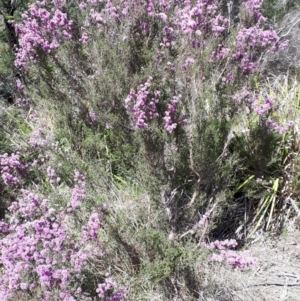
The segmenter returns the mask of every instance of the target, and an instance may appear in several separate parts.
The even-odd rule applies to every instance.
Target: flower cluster
[[[215,19],[213,20],[213,24],[212,31],[214,34],[214,35],[218,37],[219,36],[228,28],[229,23],[228,19],[223,17],[224,16],[220,15],[221,14],[217,15]]]
[[[57,209],[48,199],[43,199],[27,190],[23,190],[20,198],[9,207],[10,215],[8,223],[0,222],[0,228],[2,235],[0,239],[0,263],[2,267],[0,275],[0,294],[3,301],[17,298],[19,292],[35,295],[38,299],[43,301],[52,300],[74,301],[76,300],[91,301],[90,292],[85,292],[80,285],[87,280],[83,270],[90,261],[96,262],[103,254],[97,233],[103,226],[101,215],[95,212],[91,214],[87,224],[82,226],[81,237],[87,239],[78,239],[70,232],[70,216],[63,208]],[[124,298],[125,294],[124,290],[111,294],[116,285],[109,277],[104,283],[97,286],[102,288],[101,295],[105,301],[110,300],[118,301]],[[108,283],[114,284],[109,287]]]
[[[241,252],[237,252],[232,250],[222,250],[220,254],[213,254],[209,259],[209,261],[221,262],[225,261],[228,264],[233,268],[237,268],[242,269],[250,267],[257,265],[257,259],[251,256],[250,252],[246,251]]]
[[[274,102],[270,97],[266,97],[263,99],[260,98],[257,94],[252,104],[252,107],[255,113],[256,113],[260,116],[265,115],[273,108]]]
[[[243,90],[236,93],[232,96],[232,100],[238,105],[243,104],[247,104],[252,103],[250,91],[244,88]]]
[[[60,181],[61,180],[57,175],[54,169],[50,166],[48,166],[47,169],[47,177],[50,183],[53,184],[58,184]]]
[[[226,28],[222,29],[224,24],[228,22],[221,16],[216,16],[217,10],[217,6],[215,1],[207,0],[198,0],[193,6],[191,1],[184,1],[185,3],[182,8],[177,11],[178,22],[181,29],[185,34],[192,35],[190,34],[195,33],[199,36],[204,34],[202,33],[208,34],[212,32],[216,32],[217,36]],[[219,22],[221,26],[218,26]]]
[[[113,296],[106,299],[106,301],[119,301],[125,298],[126,296],[126,290],[123,288],[121,289],[115,293],[114,294]]]
[[[3,180],[6,185],[15,185],[19,184],[20,180],[19,181],[19,176],[26,170],[27,166],[25,163],[20,160],[20,154],[18,153],[13,153],[9,155],[6,153],[2,155],[0,155],[0,172]]]
[[[96,293],[97,291],[99,297],[104,299],[107,291],[109,291],[111,289],[116,287],[116,284],[114,280],[110,278],[106,278],[104,283],[102,283],[98,284],[98,288],[96,289]]]
[[[268,95],[261,95],[258,93],[256,93],[252,102],[252,108],[255,113],[259,116],[266,125],[268,129],[276,132],[282,135],[283,134],[287,133],[290,128],[294,123],[294,121],[290,120],[289,121],[285,123],[277,121],[279,120],[278,116],[280,113],[278,114],[279,110],[278,100],[274,99]]]
[[[163,31],[163,35],[162,40],[160,44],[160,47],[164,48],[168,48],[175,45],[175,41],[174,28],[170,26],[165,26]]]
[[[245,5],[249,15],[252,15],[257,23],[263,23],[267,20],[262,14],[260,11],[262,7],[263,3],[263,0],[248,0]]]
[[[217,61],[223,59],[229,55],[231,49],[223,47],[222,43],[221,45],[220,43],[218,46],[217,44],[216,50],[213,51],[211,55],[211,57],[209,61],[210,62],[212,63]]]
[[[81,206],[82,203],[86,197],[86,192],[85,185],[86,187],[85,177],[77,170],[75,170],[74,173],[74,179],[75,185],[73,189],[72,190],[72,194],[71,199],[68,205],[68,212],[71,212],[77,208]]]
[[[80,11],[84,14],[85,19],[81,27],[82,37],[78,40],[83,44],[87,44],[90,40],[88,30],[93,24],[98,28],[101,33],[107,25],[119,24],[123,21],[134,20],[137,14],[144,12],[147,16],[154,17],[158,17],[164,22],[166,22],[168,17],[163,11],[168,11],[170,7],[169,1],[161,1],[157,4],[153,1],[145,1],[145,3],[130,0],[124,1],[115,2],[110,0],[105,1],[87,0],[80,2],[78,6]],[[149,28],[149,24],[143,21],[141,27],[143,31],[147,31]],[[101,2],[101,9],[99,9],[98,2]]]
[[[267,127],[268,125],[269,129],[274,131],[280,134],[284,134],[287,133],[290,128],[294,123],[295,122],[291,120],[286,123],[288,124],[281,124],[277,122],[271,118],[268,118],[267,123]]]
[[[45,133],[45,129],[43,125],[37,125],[36,127],[31,134],[30,138],[29,139],[29,144],[34,148],[38,148],[47,145],[46,135]]]
[[[260,58],[260,54],[266,49],[271,52],[274,52],[278,50],[280,46],[279,43],[279,38],[275,30],[271,29],[265,30],[258,27],[258,24],[249,28],[245,28],[240,30],[236,38],[235,45],[235,52],[233,57],[239,61],[239,66],[243,74],[251,74],[257,69],[260,64],[259,60]]]
[[[237,244],[236,240],[232,239],[228,239],[221,241],[217,240],[205,246],[209,249],[213,249],[224,250],[227,248],[233,248],[237,247],[238,244]]]
[[[7,223],[1,221],[0,224],[0,231],[1,233],[5,233],[9,231],[8,230],[9,227]]]
[[[168,105],[167,104],[167,109],[165,112],[164,123],[165,121],[165,127],[168,132],[171,133],[175,130],[177,126],[179,121],[178,120],[176,117],[176,115],[178,108],[178,103],[180,102],[181,96],[182,95],[177,95],[179,96],[173,96]]]
[[[220,252],[214,253],[207,259],[210,261],[225,262],[234,268],[239,268],[241,269],[253,266],[257,264],[257,259],[251,256],[248,251],[239,252],[234,250],[230,250],[231,248],[235,248],[239,245],[235,239],[227,239],[222,241],[217,240],[210,243],[202,243],[203,247],[209,250],[217,250]],[[192,229],[187,232],[193,235],[200,236],[202,237],[207,226],[208,222],[211,212],[207,211],[201,218],[199,222],[194,225]],[[170,240],[174,240],[173,234]]]
[[[159,116],[156,105],[158,104],[160,97],[160,91],[156,90],[154,91],[152,97],[149,98],[152,78],[150,76],[146,83],[141,85],[138,91],[132,89],[127,97],[125,101],[125,105],[127,109],[130,108],[130,110],[134,115],[135,123],[138,128],[146,128],[148,125],[148,121],[158,117]],[[173,96],[167,105],[164,118],[165,128],[169,133],[172,133],[179,123],[183,125],[185,124],[185,118],[181,118],[181,120],[176,116],[178,112],[178,104],[181,98],[181,94],[177,96]]]
[[[71,33],[72,21],[68,19],[67,14],[62,12],[64,5],[62,2],[52,1],[48,1],[36,1],[30,5],[28,11],[22,14],[22,23],[16,24],[15,28],[19,38],[19,45],[16,50],[16,56],[15,65],[18,67],[24,67],[26,70],[26,64],[29,62],[36,62],[37,58],[45,53],[50,53],[57,48],[63,43],[71,39]]]
[[[208,222],[210,216],[210,212],[206,212],[201,218],[193,227],[189,232],[192,234],[196,234],[196,236],[201,236],[205,227]]]
[[[195,62],[196,61],[192,58],[187,58],[183,64],[182,63],[182,67],[184,70],[188,70],[187,69],[189,66],[194,64]]]
[[[263,26],[267,20],[261,13],[262,4],[262,0],[250,0],[246,1],[245,6],[246,11],[249,16],[253,16],[253,22],[250,27],[245,26],[240,29],[236,37],[233,53],[230,55],[231,49],[224,47],[224,40],[223,33],[229,30],[230,22],[221,13],[216,1],[212,0],[199,0],[195,2],[185,1],[183,7],[177,9],[176,14],[177,18],[172,29],[177,26],[190,42],[193,48],[199,48],[204,47],[206,43],[205,38],[209,36],[215,37],[217,42],[216,47],[211,54],[211,58],[209,62],[212,63],[218,60],[230,56],[233,63],[235,63],[245,75],[253,73],[260,65],[259,59],[262,52],[266,50],[273,53],[284,46],[279,43],[279,38],[274,29],[263,30]]]
[[[101,219],[101,215],[98,213],[93,213],[90,217],[88,222],[86,226],[82,228],[82,240],[85,241],[92,241],[97,240],[97,238],[98,232],[100,228],[103,228],[103,224]]]
[[[212,261],[222,262],[224,261],[233,268],[237,268],[242,269],[249,267],[255,266],[258,262],[256,258],[252,257],[249,251],[240,251],[240,252],[233,250],[228,249],[230,248],[234,248],[238,245],[236,241],[237,240],[232,239],[228,240],[229,239],[221,241],[217,240],[209,244],[204,244],[202,245],[208,249],[215,249],[220,251],[219,253],[215,253],[207,260]]]
[[[147,81],[143,85],[142,83],[137,91],[133,89],[130,92],[125,101],[126,108],[130,108],[131,111],[134,115],[135,123],[137,127],[141,128],[145,128],[148,126],[147,121],[155,118],[159,116],[157,112],[157,108],[156,106],[159,101],[160,95],[160,91],[155,90],[152,95],[150,92],[151,84],[153,77],[149,77]]]

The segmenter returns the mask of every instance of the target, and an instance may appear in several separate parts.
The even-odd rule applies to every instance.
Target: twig
[[[292,206],[298,215],[297,217],[300,218],[300,210],[296,204],[296,202],[290,197],[288,197],[288,199],[290,202]]]
[[[299,19],[289,28],[288,32],[281,36],[279,37],[281,38],[287,36],[295,25],[300,21],[300,19]],[[280,29],[279,33],[285,29],[286,26],[287,28],[287,25],[292,23],[299,15],[300,17],[300,13],[298,14],[297,14],[295,18],[290,22],[281,30]]]
[[[187,206],[187,208],[190,208],[193,204],[199,193],[201,178],[201,177],[197,170],[195,170],[194,166],[194,162],[193,157],[194,159],[193,152],[193,137],[192,133],[191,133],[189,141],[189,151],[190,167],[192,171],[197,177],[197,181],[195,189],[193,194],[191,200]]]
[[[291,277],[299,279],[299,275],[292,274],[286,273],[282,273],[278,275],[277,276],[281,277],[279,276],[284,276]]]
[[[256,284],[248,286],[246,287],[250,287],[265,286],[291,286],[289,287],[296,286],[300,286],[300,283],[287,284],[283,283],[262,283],[260,284]]]

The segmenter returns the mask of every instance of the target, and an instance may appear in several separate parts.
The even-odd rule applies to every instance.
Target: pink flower
[[[169,236],[168,237],[169,240],[172,241],[176,238],[175,237],[174,232],[170,232]]]
[[[28,284],[26,283],[20,283],[20,287],[22,290],[26,290],[28,288]]]

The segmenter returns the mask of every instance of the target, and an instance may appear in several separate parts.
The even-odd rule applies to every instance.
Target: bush
[[[286,184],[296,177],[297,123],[290,122],[288,109],[296,92],[296,87],[289,83],[284,86],[285,95],[274,83],[268,82],[261,72],[264,59],[286,46],[262,13],[266,10],[260,0],[248,0],[240,7],[239,22],[232,17],[233,12],[224,8],[223,1],[206,0],[192,1],[99,1],[67,2],[66,1],[33,1],[15,25],[18,35],[15,64],[25,75],[14,82],[17,101],[13,109],[17,112],[5,140],[14,142],[5,155],[3,150],[0,171],[4,177],[0,185],[15,184],[7,192],[13,196],[9,217],[1,225],[5,232],[2,237],[2,292],[7,300],[21,296],[35,299],[92,300],[121,300],[125,295],[125,290],[114,291],[116,285],[110,274],[120,283],[126,282],[128,296],[133,300],[147,299],[155,290],[162,300],[173,297],[182,280],[184,293],[195,300],[200,296],[201,281],[192,267],[196,260],[203,261],[201,254],[211,254],[211,261],[225,261],[233,267],[247,268],[256,262],[246,253],[238,253],[236,240],[229,240],[238,227],[239,240],[245,240],[262,224],[268,228],[274,215],[284,208],[285,191],[297,192],[297,180],[293,181],[292,189]],[[5,161],[19,155],[27,165],[25,177],[18,166],[9,166]],[[15,252],[14,262],[10,261],[7,254]],[[64,241],[56,242],[54,235],[61,235]],[[245,221],[245,201],[249,214]],[[8,117],[11,109],[5,108]],[[293,103],[293,113],[298,104]],[[85,179],[77,170],[86,174]],[[22,251],[14,252],[13,246]]]

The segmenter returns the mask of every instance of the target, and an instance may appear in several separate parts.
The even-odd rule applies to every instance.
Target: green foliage
[[[264,15],[274,22],[278,22],[279,21],[290,11],[297,8],[300,4],[300,0],[289,0],[285,1],[271,0],[264,0],[263,3],[263,9]]]
[[[159,31],[159,27],[158,20],[153,22],[142,16],[137,19],[136,23],[132,25],[132,27],[130,31],[131,35],[129,38],[129,51],[130,55],[129,60],[129,74],[132,75],[139,73],[142,73],[143,69],[149,65],[153,59],[153,55],[154,51],[157,47],[157,41],[155,44],[155,39]],[[146,35],[143,31],[142,24],[141,20],[145,19],[145,23],[149,24],[151,27],[151,31],[146,31]]]
[[[4,42],[0,43],[0,74],[2,81],[4,78],[4,76],[9,76],[13,68],[14,56],[12,52],[8,49],[6,43]],[[3,36],[4,35],[0,36],[0,41],[2,40],[3,42]]]
[[[142,237],[140,239],[145,248],[147,259],[143,264],[143,273],[149,276],[150,280],[154,282],[160,282],[166,279],[174,274],[177,265],[180,259],[182,252],[179,246],[174,243],[170,242],[163,232],[153,229],[145,229],[138,234]]]
[[[12,146],[10,141],[7,136],[7,126],[9,121],[8,117],[5,113],[5,110],[0,110],[0,152],[1,154],[5,153],[9,153],[12,149]]]

